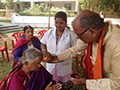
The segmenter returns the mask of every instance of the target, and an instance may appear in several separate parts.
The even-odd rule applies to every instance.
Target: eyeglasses
[[[78,37],[81,37],[84,33],[90,29],[91,28],[88,28],[84,30],[81,34],[77,34]]]

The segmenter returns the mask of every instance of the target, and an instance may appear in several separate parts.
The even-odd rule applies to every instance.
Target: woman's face
[[[64,31],[65,28],[67,24],[67,22],[66,22],[61,18],[56,18],[55,20],[55,24],[57,31],[62,31],[60,32]]]
[[[29,72],[34,71],[38,71],[39,69],[39,67],[41,67],[40,61],[41,63],[41,58],[39,58],[39,59],[33,62],[34,63],[29,63],[28,66]]]
[[[25,31],[25,35],[26,39],[31,39],[33,36],[34,31],[30,28],[29,28]]]

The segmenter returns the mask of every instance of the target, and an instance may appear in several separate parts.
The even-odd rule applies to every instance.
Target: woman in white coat
[[[70,30],[67,26],[67,17],[66,13],[65,13],[61,11],[59,12],[57,12],[55,16],[55,28],[53,28],[47,31],[44,35],[41,41],[41,47],[43,54],[47,59],[47,55],[49,54],[56,55],[60,53],[73,46],[75,43],[77,39],[74,32]],[[46,68],[49,72],[50,73],[53,75],[53,79],[62,84],[63,85],[63,89],[62,90],[68,89],[71,88],[72,84],[71,80],[70,82],[71,77],[72,67],[72,57],[71,59],[63,61],[63,62],[50,63],[46,63]]]

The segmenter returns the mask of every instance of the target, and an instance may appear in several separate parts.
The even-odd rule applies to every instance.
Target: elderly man
[[[71,78],[72,82],[77,85],[86,85],[86,89],[91,90],[120,90],[120,29],[115,26],[108,23],[104,23],[103,19],[96,13],[89,10],[84,10],[80,12],[73,21],[72,24],[75,33],[79,38],[79,39],[73,47],[54,57],[54,61],[55,60],[59,61],[66,60],[84,52],[87,48],[87,54],[84,61],[86,73],[86,78],[78,78],[80,79]],[[46,59],[46,61],[50,61],[52,58],[49,54]]]

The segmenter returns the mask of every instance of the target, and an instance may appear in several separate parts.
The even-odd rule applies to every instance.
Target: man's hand
[[[74,84],[79,85],[86,85],[86,79],[84,78],[78,78],[80,79],[75,78],[71,78],[71,80]]]
[[[57,56],[53,56],[48,52],[45,54],[43,54],[43,60],[41,61],[46,62],[58,62],[58,57]]]
[[[62,87],[63,86],[59,83],[56,84],[52,86],[51,87],[52,83],[51,81],[46,87],[45,90],[60,90]]]
[[[53,59],[52,55],[48,52],[44,54],[43,52],[43,60],[44,62],[48,62],[52,60]]]

